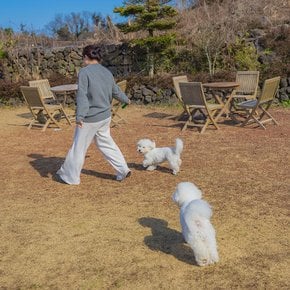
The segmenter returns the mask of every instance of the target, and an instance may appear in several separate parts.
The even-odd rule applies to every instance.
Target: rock
[[[290,100],[289,99],[289,95],[288,97],[287,94],[282,93],[281,95],[280,93],[279,99],[281,102],[286,101]]]
[[[143,97],[141,93],[134,93],[133,95],[134,99],[138,99],[136,100],[140,99],[143,99]]]
[[[153,94],[153,92],[145,87],[143,88],[142,89],[142,95],[146,97],[147,96],[152,96]]]
[[[157,94],[159,92],[160,88],[156,87],[154,87],[153,86],[152,91]]]
[[[70,58],[74,60],[82,60],[82,56],[77,53],[78,52],[72,51],[70,55]]]
[[[283,88],[284,88],[288,86],[287,79],[286,78],[282,78],[280,82],[280,87]]]
[[[152,101],[152,97],[148,95],[146,96],[145,96],[144,100],[146,105],[146,103],[151,103]]]

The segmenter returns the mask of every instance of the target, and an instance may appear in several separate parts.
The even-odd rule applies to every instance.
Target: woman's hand
[[[83,126],[83,121],[77,121],[76,123],[77,127],[82,128]]]

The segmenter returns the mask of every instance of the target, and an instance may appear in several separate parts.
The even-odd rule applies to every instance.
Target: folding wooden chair
[[[204,132],[208,126],[212,124],[216,129],[220,129],[219,128],[215,120],[215,118],[219,111],[223,108],[223,104],[211,104],[207,103],[204,93],[202,83],[198,82],[180,82],[179,85],[180,89],[180,93],[184,104],[188,119],[183,126],[182,131],[186,129],[189,124],[197,127],[201,127],[200,133]],[[199,111],[202,111],[205,117],[204,123],[201,123],[194,119],[194,114]]]
[[[71,125],[71,123],[61,104],[52,105],[44,103],[44,99],[42,98],[41,93],[38,87],[21,86],[20,89],[24,98],[33,117],[28,127],[29,130],[33,126],[37,126],[42,127],[42,131],[45,131],[47,127],[51,124],[57,125],[56,127],[60,128],[59,122],[55,119],[56,115],[64,115],[69,125]],[[38,117],[41,116],[41,119]]]
[[[264,124],[271,121],[278,126],[278,122],[274,118],[268,111],[270,107],[273,102],[279,88],[280,77],[274,77],[276,78],[267,79],[264,83],[261,95],[257,99],[245,101],[237,104],[236,106],[244,110],[246,114],[244,116],[245,120],[242,122],[241,126],[245,126],[251,124],[256,123],[264,129],[266,129]],[[262,120],[264,116],[269,118]]]
[[[38,87],[40,91],[42,99],[43,98],[45,102],[46,103],[56,103],[56,99],[53,93],[50,89],[50,85],[48,79],[40,79],[42,80],[37,80],[29,81],[29,86],[32,87]]]
[[[176,117],[176,120],[180,120],[184,115],[187,115],[187,111],[184,104],[180,91],[179,83],[182,82],[188,82],[188,79],[186,75],[184,75],[180,76],[172,77],[174,87],[177,98],[183,109],[183,111],[180,115]]]
[[[237,109],[236,103],[242,101],[256,99],[258,91],[259,79],[259,71],[237,71],[236,76],[236,81],[239,85],[240,86],[236,89],[231,102],[230,107],[230,111],[233,107],[236,111]]]
[[[123,104],[119,101],[113,98],[112,103],[112,107],[111,111],[112,115],[112,124],[116,126],[120,123],[127,123],[127,122],[124,118],[120,116],[118,112],[122,105]],[[127,80],[124,80],[117,83],[117,84],[121,90],[121,91],[125,93],[127,86]]]

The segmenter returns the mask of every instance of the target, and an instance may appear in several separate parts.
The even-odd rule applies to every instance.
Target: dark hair
[[[97,60],[99,63],[102,60],[101,49],[99,46],[95,45],[89,45],[85,47],[84,47],[82,55],[83,55],[83,57],[87,56],[89,59],[93,60]]]

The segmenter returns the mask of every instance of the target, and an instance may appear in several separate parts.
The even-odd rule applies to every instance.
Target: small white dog
[[[177,187],[172,197],[174,201],[180,206],[180,221],[182,229],[182,233],[185,240],[193,250],[196,261],[199,266],[204,266],[218,262],[219,259],[217,249],[215,231],[210,221],[212,215],[212,211],[210,205],[206,201],[202,200],[202,193],[193,183],[187,182],[182,182],[177,185]]]
[[[148,139],[141,139],[137,144],[137,151],[144,155],[143,167],[147,167],[147,170],[151,170],[151,171],[156,169],[157,165],[165,161],[168,161],[170,167],[173,171],[174,176],[179,172],[181,163],[180,155],[181,155],[183,148],[183,141],[177,137],[175,147],[166,147],[156,148],[155,142]]]

